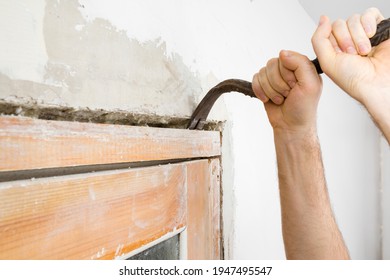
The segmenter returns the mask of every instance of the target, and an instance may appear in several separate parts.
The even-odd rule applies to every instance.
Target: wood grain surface
[[[111,171],[59,177],[0,183],[0,259],[110,259],[141,247],[171,232],[186,226],[186,165],[176,164],[130,170]]]
[[[137,127],[118,125],[84,123],[40,120],[22,117],[0,116],[0,171],[10,171],[90,165],[163,160],[220,156],[221,150],[220,133],[216,131],[192,131],[180,129]]]

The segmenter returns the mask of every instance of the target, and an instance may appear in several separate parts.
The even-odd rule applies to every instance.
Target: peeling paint
[[[46,105],[57,105],[82,108],[115,110],[119,109],[138,113],[177,116],[190,116],[197,103],[198,96],[203,92],[201,78],[183,63],[181,56],[175,53],[167,54],[165,42],[160,38],[145,42],[140,42],[127,36],[126,32],[118,29],[105,19],[97,18],[92,21],[85,20],[80,11],[82,7],[77,0],[68,1],[47,1],[43,21],[43,36],[48,59],[46,64],[42,82],[12,78],[9,71],[4,71],[0,76],[0,98],[4,100],[13,101],[22,97],[27,103],[31,100]]]
[[[119,244],[117,248],[115,253],[115,257],[119,256],[120,254],[121,256],[122,250],[124,248],[124,244]]]
[[[90,186],[88,189],[89,193],[89,198],[93,201],[97,200],[96,199],[96,195],[93,189],[94,188]]]
[[[98,259],[102,257],[106,254],[106,249],[103,247],[102,249],[97,252],[97,253],[92,256],[91,255],[91,259]]]

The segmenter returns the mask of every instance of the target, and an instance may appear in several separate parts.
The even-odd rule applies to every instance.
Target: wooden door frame
[[[198,259],[220,259],[222,255],[220,215],[220,164],[221,146],[220,133],[216,131],[192,131],[188,130],[41,120],[22,117],[0,116],[0,178],[15,178],[0,183],[0,259],[111,259],[129,256],[179,233],[184,246],[181,251],[181,258]],[[159,166],[125,168],[103,171],[17,180],[19,174],[53,171],[77,167],[158,162],[166,163]],[[165,164],[171,160],[175,160],[175,164]]]

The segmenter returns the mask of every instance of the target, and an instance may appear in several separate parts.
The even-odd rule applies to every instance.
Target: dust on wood
[[[143,126],[167,128],[171,128],[186,129],[189,122],[189,118],[178,117],[174,116],[163,116],[148,114],[142,114],[129,112],[121,110],[112,111],[104,110],[92,110],[88,108],[76,108],[60,106],[50,106],[33,103],[11,103],[6,101],[0,100],[0,114],[7,115],[12,115],[28,117],[46,120],[71,121],[78,122],[101,123],[122,125]],[[219,121],[208,121],[202,130],[217,131],[222,131],[223,127],[223,122]]]

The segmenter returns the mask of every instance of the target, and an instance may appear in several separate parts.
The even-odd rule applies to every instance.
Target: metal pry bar
[[[203,129],[203,127],[206,122],[207,117],[211,109],[215,102],[223,93],[230,92],[239,92],[251,97],[256,97],[252,89],[252,84],[248,81],[237,79],[228,79],[211,88],[199,104],[192,115],[189,122],[188,129]],[[377,32],[370,40],[372,46],[376,46],[390,38],[390,18],[380,22],[377,27]],[[322,74],[323,72],[317,58],[312,61],[316,69],[318,74]]]
[[[202,129],[206,121],[208,115],[211,109],[215,102],[223,93],[230,92],[239,92],[251,97],[256,97],[252,89],[252,84],[248,81],[237,79],[228,79],[216,85],[215,87],[211,88],[199,104],[192,115],[188,127],[190,129]]]

